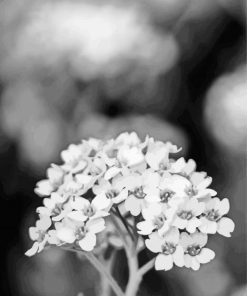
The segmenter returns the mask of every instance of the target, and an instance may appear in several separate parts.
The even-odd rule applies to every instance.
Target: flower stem
[[[73,248],[63,248],[65,249],[74,252],[78,252],[83,254],[93,266],[97,269],[101,276],[103,275],[108,281],[112,289],[115,293],[118,296],[124,296],[124,294],[123,292],[115,280],[109,272],[104,266],[97,258],[92,252],[83,252],[80,250]]]
[[[140,271],[138,271],[141,276],[142,276],[148,272],[151,268],[153,268],[155,260],[155,258],[152,259],[142,266],[139,270]]]
[[[132,240],[136,240],[135,239],[132,232],[131,231],[129,226],[127,222],[121,214],[118,207],[117,208],[116,206],[115,211],[117,215],[120,219],[128,232]]]
[[[94,267],[98,270],[100,274],[105,276],[107,279],[113,290],[117,296],[124,296],[124,294],[123,292],[115,280],[111,275],[105,268],[103,264],[97,259],[92,252],[85,252],[85,254],[84,254],[86,257]]]

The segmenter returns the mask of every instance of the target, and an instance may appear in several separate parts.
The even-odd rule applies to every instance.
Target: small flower
[[[105,163],[102,158],[96,157],[90,163],[86,172],[92,176],[96,177],[95,178],[95,180],[101,177],[105,172],[107,168]]]
[[[210,196],[214,196],[218,193],[215,190],[207,188],[211,183],[212,182],[212,178],[206,176],[206,173],[202,172],[193,172],[190,177],[191,185],[186,189],[186,193],[190,196],[192,197],[192,196],[199,199],[201,198],[205,198]]]
[[[96,244],[96,234],[104,230],[105,228],[105,222],[103,218],[99,218],[99,219],[90,220],[85,223],[86,222],[70,223],[66,224],[58,229],[56,233],[57,238],[63,242],[65,243],[72,244],[76,242],[80,247],[82,250],[87,251],[92,251],[94,248]]]
[[[201,221],[196,217],[200,215],[201,215],[204,210],[206,204],[198,202],[199,201],[195,198],[190,198],[192,199],[187,200],[184,204],[180,206],[177,212],[176,217],[173,223],[173,226],[175,226],[180,229],[186,229],[188,232],[193,233],[195,232],[197,227],[201,226]]]
[[[48,179],[42,180],[40,181],[36,184],[35,193],[41,196],[48,196],[53,192],[57,190],[62,184],[64,175],[64,172],[60,167],[53,164],[47,171],[47,175]]]
[[[190,235],[184,232],[182,234],[181,232],[180,240],[179,244],[184,247],[184,257],[185,267],[190,268],[194,270],[198,270],[200,268],[200,264],[208,263],[209,262],[215,257],[215,253],[210,249],[208,248],[204,248],[207,242],[208,238],[206,234],[203,234],[199,232],[196,232]]]
[[[87,164],[87,162],[83,157],[85,158],[85,154],[83,154],[83,148],[82,150],[83,145],[77,145],[71,144],[67,149],[61,152],[61,157],[64,162],[64,165],[61,167],[66,171],[75,173],[81,171],[86,168]]]
[[[90,175],[89,175],[85,173],[75,174],[75,180],[78,185],[79,188],[82,188],[84,193],[93,186],[97,179],[97,177]]]
[[[53,221],[58,221],[65,217],[67,212],[69,212],[71,209],[70,205],[67,203],[67,199],[63,197],[57,193],[52,193],[50,198],[45,198],[43,201],[44,207],[39,207],[38,206],[37,211],[40,215],[41,216],[51,216]]]
[[[144,161],[144,156],[141,149],[139,147],[135,147],[123,146],[119,148],[117,158],[119,161],[123,166],[132,167],[143,163]]]
[[[102,200],[105,200],[106,197],[109,201],[110,199],[111,204],[117,204],[123,201],[127,198],[128,194],[128,190],[124,187],[123,181],[122,183],[123,178],[119,177],[120,178],[115,178],[110,182],[103,179],[100,180],[98,185],[93,186],[93,192],[98,196],[102,196]]]
[[[29,230],[29,235],[31,239],[31,240],[35,241],[32,247],[27,251],[26,251],[25,255],[29,256],[33,256],[33,255],[42,251],[48,241],[48,237],[47,231],[51,225],[51,221],[49,217],[47,216],[43,216],[45,217],[40,218],[40,220],[37,220],[36,225],[35,227],[30,227]]]
[[[184,202],[185,198],[187,198],[186,189],[190,184],[189,179],[188,181],[185,177],[178,175],[171,175],[168,173],[161,178],[159,183],[158,186],[154,188],[152,194],[150,192],[146,198],[147,201],[152,203],[153,202],[160,202],[168,205],[174,207],[178,207],[179,205],[180,204]]]
[[[98,195],[93,199],[91,203],[90,202],[90,201],[82,197],[78,197],[71,200],[70,204],[72,208],[74,210],[67,214],[67,217],[77,221],[81,221],[83,222],[87,220],[88,219],[92,220],[100,217],[104,217],[108,215],[109,215],[108,210],[109,206],[111,205],[111,201],[105,196],[101,195],[102,196]]]
[[[142,211],[142,215],[145,220],[138,223],[137,224],[137,228],[139,229],[138,233],[142,235],[147,235],[152,234],[153,230],[157,230],[159,234],[160,235],[165,234],[163,233],[167,232],[171,225],[175,213],[174,209],[170,208],[167,208],[167,206],[163,204],[152,203],[152,204],[147,205],[147,207],[143,208]]]
[[[145,156],[146,161],[149,166],[154,170],[164,170],[170,167],[169,158],[169,153],[176,153],[180,151],[180,149],[178,149],[176,145],[172,145],[170,142],[164,143],[159,141],[155,142],[153,141],[149,141],[147,152]]]
[[[123,182],[124,186],[128,189],[129,193],[128,197],[125,201],[125,206],[126,210],[131,212],[130,213],[134,216],[138,216],[145,205],[146,201],[145,199],[153,192],[153,188],[157,187],[159,183],[159,175],[151,170],[146,170],[142,175],[136,174],[131,174],[124,179]]]
[[[121,134],[116,138],[115,143],[118,146],[127,146],[131,147],[138,146],[141,142],[140,138],[139,138],[135,132],[131,132],[131,133],[126,132]]]
[[[145,243],[148,249],[155,253],[159,253],[155,260],[155,270],[171,270],[174,264],[180,267],[184,266],[184,252],[182,246],[179,245],[179,232],[174,226],[163,236],[159,236],[157,232],[152,233],[149,237],[150,238],[145,240]]]
[[[231,237],[231,232],[233,232],[235,226],[233,221],[230,218],[226,217],[222,217],[225,215],[229,212],[230,205],[229,204],[229,200],[225,198],[222,200],[216,197],[209,200],[206,204],[205,210],[202,217],[200,218],[201,224],[199,228],[201,232],[213,234],[217,232],[222,235],[227,237]]]
[[[196,164],[194,160],[190,159],[186,162],[184,158],[182,157],[178,159],[178,160],[171,164],[171,167],[169,171],[173,173],[180,174],[186,177],[192,176],[191,175],[196,169]]]

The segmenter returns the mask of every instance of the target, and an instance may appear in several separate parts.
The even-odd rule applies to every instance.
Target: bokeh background
[[[245,1],[236,0],[46,0],[8,0],[0,3],[0,176],[1,296],[76,296],[80,291],[86,296],[93,296],[97,294],[98,275],[88,263],[59,250],[51,250],[29,259],[23,254],[30,245],[27,228],[35,222],[34,208],[43,202],[33,192],[36,181],[45,177],[45,170],[51,162],[59,162],[60,151],[70,143],[92,136],[103,138],[115,137],[119,132],[136,130],[142,138],[148,133],[158,139],[169,140],[182,147],[184,157],[196,159],[198,170],[206,170],[213,178],[213,187],[219,192],[219,196],[229,198],[231,203],[230,217],[237,223],[231,239],[216,237],[211,238],[210,244],[217,254],[216,259],[196,272],[175,268],[167,273],[151,271],[145,276],[140,295],[162,296],[246,296],[246,198],[247,82],[245,23],[246,17]],[[123,255],[119,251],[115,274],[123,284],[126,279],[125,262]],[[147,259],[143,253],[140,259],[143,263]]]

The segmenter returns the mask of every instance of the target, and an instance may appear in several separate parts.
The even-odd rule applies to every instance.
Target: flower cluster
[[[38,182],[35,192],[43,198],[43,206],[38,208],[39,219],[34,227],[30,227],[30,236],[34,243],[32,248],[25,253],[29,256],[41,251],[48,245],[56,245],[64,247],[79,248],[86,252],[95,250],[100,243],[99,236],[105,233],[105,239],[117,247],[122,247],[114,227],[114,223],[109,223],[111,217],[118,215],[125,223],[126,229],[125,234],[130,233],[134,237],[145,238],[145,246],[151,251],[158,254],[155,260],[155,269],[160,270],[170,270],[174,264],[180,267],[184,266],[195,270],[199,269],[200,264],[206,263],[213,259],[215,255],[213,251],[205,247],[208,239],[208,234],[219,234],[229,237],[234,229],[234,222],[229,218],[225,217],[229,210],[229,199],[220,200],[216,195],[216,191],[208,187],[213,180],[203,172],[196,172],[196,165],[193,160],[185,161],[183,157],[176,160],[171,157],[181,150],[170,142],[164,143],[147,136],[143,143],[135,132],[121,134],[115,139],[105,141],[90,139],[77,145],[71,145],[61,153],[62,165],[52,165],[47,171],[47,179]]]

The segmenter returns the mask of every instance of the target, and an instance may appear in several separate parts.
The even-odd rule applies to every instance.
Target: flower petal
[[[98,233],[104,230],[105,228],[105,220],[102,218],[99,218],[91,220],[86,224],[90,232],[94,233]]]
[[[185,254],[184,257],[184,261],[185,267],[190,268],[191,268],[192,262],[192,258],[189,254]]]
[[[192,234],[191,233],[191,237],[193,241],[193,243],[199,244],[202,247],[206,245],[208,238],[207,234],[204,234],[197,231],[198,232],[196,232]]]
[[[185,249],[188,249],[186,248],[190,245],[192,245],[193,241],[192,237],[187,233],[186,232],[182,232],[180,235],[180,240],[179,244]]]
[[[65,227],[61,227],[61,228],[57,230],[56,234],[57,238],[64,242],[71,243],[73,243],[75,240],[76,239],[75,236],[73,229]]]
[[[133,196],[129,196],[125,201],[125,207],[127,211],[131,211],[129,212],[134,216],[138,216],[140,214],[141,210],[141,200],[140,200],[136,198],[132,195]]]
[[[222,235],[226,237],[231,237],[231,232],[233,232],[235,227],[235,225],[233,221],[229,218],[227,217],[223,217],[223,219],[222,217],[218,223],[218,225],[217,232]]]
[[[199,262],[205,264],[203,263],[207,263],[211,261],[215,256],[215,252],[208,248],[203,248],[201,251],[196,257]]]
[[[30,257],[34,255],[38,252],[39,247],[39,243],[37,242],[35,242],[31,248],[27,251],[25,253],[26,256]]]
[[[139,230],[138,233],[142,235],[147,235],[151,234],[155,227],[153,223],[149,220],[145,220],[147,221],[142,221],[138,223],[136,224],[138,225],[136,225]]]
[[[91,203],[96,209],[98,211],[105,209],[109,207],[111,203],[111,200],[107,198],[105,194],[100,194],[98,195],[93,199]]]
[[[43,180],[39,181],[36,185],[36,187],[34,191],[34,192],[40,196],[46,196],[50,195],[53,190],[53,186],[51,184],[49,180]]]
[[[187,225],[186,230],[191,233],[193,233],[197,230],[195,229],[201,225],[201,221],[198,218],[194,217],[190,220],[189,220]]]
[[[217,222],[208,220],[207,218],[203,217],[200,218],[201,221],[201,225],[199,226],[199,230],[203,233],[215,234],[217,230]]]
[[[200,266],[200,264],[197,259],[196,257],[192,257],[191,260],[191,268],[196,271],[197,270],[199,270]]]
[[[106,172],[104,176],[105,179],[108,180],[112,179],[113,178],[118,175],[121,171],[121,169],[117,167],[114,166],[114,167],[109,168]]]
[[[72,209],[78,210],[82,210],[84,208],[89,206],[90,204],[90,202],[86,199],[82,197],[77,197],[73,199],[70,202]]]
[[[67,217],[68,217],[73,220],[79,221],[83,222],[87,220],[88,217],[84,215],[82,211],[73,211],[69,213],[68,212]]]
[[[221,200],[220,205],[219,212],[221,216],[222,216],[226,215],[229,211],[230,207],[229,200],[227,198],[223,198],[225,199]]]
[[[184,266],[184,251],[182,247],[183,246],[178,245],[176,248],[176,251],[172,254],[174,263],[178,266],[180,267]]]
[[[96,244],[96,235],[93,233],[87,233],[85,237],[78,242],[78,243],[82,250],[87,251],[92,251],[94,248]]]
[[[161,237],[156,233],[158,232],[155,232],[150,235],[149,234],[149,239],[146,239],[145,242],[147,248],[154,253],[162,252],[160,251],[162,250],[161,248],[163,241]]]
[[[173,222],[172,225],[180,229],[182,229],[186,228],[187,224],[188,224],[188,220],[184,219],[181,219],[181,218],[177,216]]]
[[[46,230],[50,227],[52,223],[50,217],[48,216],[42,216],[44,217],[40,217],[42,218],[36,222],[36,225],[38,229],[42,230]]]
[[[170,255],[158,254],[158,255],[155,260],[155,269],[158,270],[167,270],[165,271],[172,269],[173,265],[173,260],[172,255]]]

